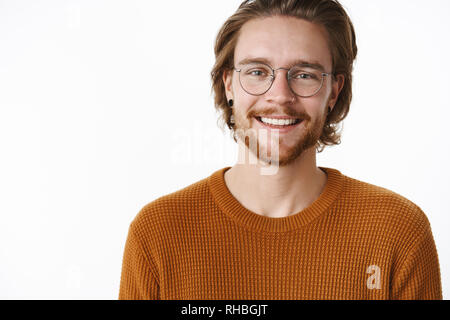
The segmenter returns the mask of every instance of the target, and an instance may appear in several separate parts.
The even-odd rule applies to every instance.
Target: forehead
[[[299,60],[318,63],[322,65],[329,71],[332,66],[332,59],[328,44],[328,37],[325,28],[302,19],[291,17],[276,16],[272,17],[251,20],[244,24],[240,31],[234,54],[234,60],[236,64],[245,59],[258,58],[264,58],[271,62],[272,67],[286,67]]]

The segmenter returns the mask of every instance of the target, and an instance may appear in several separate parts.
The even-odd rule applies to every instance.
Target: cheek
[[[300,103],[301,105],[303,110],[309,115],[314,118],[323,113],[327,100],[323,93],[322,93],[315,96],[305,99],[303,99]]]
[[[334,82],[327,79],[327,83],[324,83],[323,87],[324,87],[321,91],[321,96],[322,96],[324,100],[328,101],[328,100],[331,96],[333,92],[333,88]]]
[[[239,80],[239,76],[233,76],[232,81],[232,88],[235,95],[240,95],[242,90]]]
[[[251,110],[254,110],[253,105],[254,105],[251,100],[244,98],[241,97],[236,100],[236,103],[234,107],[234,111],[237,116],[241,119],[245,121],[248,121],[248,117]]]
[[[247,114],[250,110],[252,108],[257,104],[258,98],[257,96],[253,96],[245,92],[241,87],[239,83],[233,83],[234,95],[234,106],[235,110],[239,110],[240,115],[241,114]]]

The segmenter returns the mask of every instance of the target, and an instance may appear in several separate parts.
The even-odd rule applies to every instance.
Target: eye
[[[317,79],[317,78],[314,74],[308,73],[303,72],[303,73],[296,74],[293,78],[303,80]]]
[[[246,74],[253,76],[263,76],[265,75],[265,71],[264,70],[254,69],[253,70],[249,70]]]

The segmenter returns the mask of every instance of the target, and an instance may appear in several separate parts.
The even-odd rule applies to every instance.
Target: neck
[[[271,175],[262,175],[261,170],[262,166],[259,164],[240,163],[235,165],[225,173],[225,182],[232,195],[246,208],[256,213],[264,216],[277,218],[284,217],[300,212],[314,202],[321,194],[325,186],[327,179],[326,174],[316,166],[316,156],[315,149],[311,148],[304,151],[300,157],[290,164],[279,168],[275,174]]]

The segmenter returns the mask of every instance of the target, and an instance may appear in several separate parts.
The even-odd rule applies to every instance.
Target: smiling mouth
[[[286,128],[295,126],[299,124],[304,120],[301,119],[293,119],[295,118],[288,119],[277,119],[262,117],[258,117],[259,116],[255,117],[255,119],[262,124],[273,128]]]

